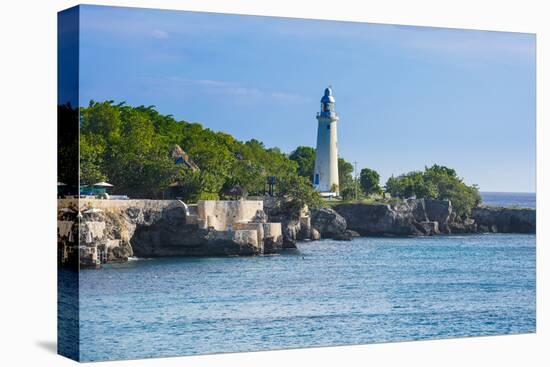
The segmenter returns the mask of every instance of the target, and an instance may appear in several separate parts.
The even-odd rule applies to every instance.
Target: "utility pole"
[[[354,167],[355,173],[355,201],[359,200],[358,199],[358,180],[357,163],[359,162],[355,161],[354,160],[354,164],[355,168]]]

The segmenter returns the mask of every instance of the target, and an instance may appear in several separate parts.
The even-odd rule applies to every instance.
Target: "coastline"
[[[310,209],[304,208],[297,218],[281,210],[272,198],[267,197],[261,200],[215,201],[200,202],[196,205],[188,205],[178,200],[113,200],[85,199],[78,202],[69,199],[59,200],[58,217],[58,260],[60,265],[85,268],[97,268],[104,264],[130,261],[132,257],[147,258],[189,256],[193,257],[230,256],[246,256],[276,254],[287,249],[295,249],[298,242],[314,241],[328,238],[340,241],[349,241],[357,237],[410,237],[489,233],[536,233],[536,209],[480,206],[474,209],[470,218],[460,219],[455,215],[450,201],[438,200],[410,199],[396,205],[349,203],[335,205],[331,208]]]

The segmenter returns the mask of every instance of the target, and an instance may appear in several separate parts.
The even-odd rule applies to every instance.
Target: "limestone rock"
[[[262,201],[228,201],[204,202],[190,207],[178,200],[82,200],[80,210],[71,208],[77,204],[61,202],[58,218],[58,250],[60,262],[64,264],[75,259],[78,265],[79,253],[84,266],[95,266],[105,262],[126,262],[130,256],[147,257],[176,256],[206,256],[251,255],[277,252],[283,248],[283,236],[281,223],[267,223],[267,215],[261,208]],[[207,218],[200,227],[199,216],[201,209]]]
[[[320,233],[323,238],[343,238],[345,231],[347,227],[346,219],[339,214],[334,210],[330,208],[323,208],[319,209],[311,210],[311,223],[312,227],[316,229]]]
[[[301,230],[300,226],[300,222],[295,220],[283,220],[282,223],[283,245],[283,248],[292,249],[296,249],[296,243],[299,238],[299,234]]]
[[[360,236],[357,232],[350,230],[345,230],[344,232],[333,237],[333,239],[340,241],[351,241],[354,237],[358,237]]]
[[[406,236],[419,235],[423,234],[417,227],[412,212],[409,207],[405,206],[394,208],[384,204],[339,204],[334,207],[335,211],[337,212],[346,220],[348,228],[364,236],[374,235],[375,236]]]
[[[310,235],[311,240],[319,240],[321,239],[321,235],[317,229],[313,228],[311,230],[311,237]]]
[[[426,222],[430,220],[427,215],[426,208],[425,200],[423,199],[408,199],[406,202],[414,218],[417,222]]]
[[[262,223],[267,223],[268,221],[268,217],[266,213],[262,210],[257,210],[255,217],[254,216],[253,222]]]
[[[452,206],[451,202],[448,200],[424,199],[427,217],[429,221],[434,221],[438,222],[439,230],[443,233],[451,233],[449,225],[450,221],[451,223]]]
[[[283,248],[283,242],[282,227],[280,223],[264,223],[263,225],[264,231],[264,235],[263,242],[264,240],[263,251],[264,254],[271,254],[277,252]]]
[[[473,208],[472,214],[472,218],[478,226],[480,231],[488,232],[511,233],[536,233],[536,210],[532,209],[484,207]]]
[[[478,226],[474,219],[468,218],[467,219],[459,221],[457,220],[449,222],[449,226],[451,233],[455,234],[464,233],[474,233],[478,232]]]
[[[423,221],[417,223],[417,228],[425,235],[430,236],[435,235],[440,233],[439,228],[438,222],[434,221]]]
[[[358,232],[348,229],[347,228],[346,233],[347,233],[353,238],[361,237],[361,236]]]

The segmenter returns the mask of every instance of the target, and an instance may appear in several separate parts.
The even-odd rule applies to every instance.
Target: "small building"
[[[176,165],[183,165],[190,169],[194,172],[199,170],[198,166],[190,157],[180,146],[176,144],[173,148],[171,152],[171,157]]]
[[[170,155],[175,165],[181,165],[194,172],[201,170],[199,167],[191,158],[180,146],[176,144],[171,150]],[[179,181],[176,181],[169,184],[167,188],[163,192],[163,199],[182,199],[188,196],[190,188],[183,182]]]
[[[109,189],[115,186],[111,184],[106,182],[99,182],[92,185],[84,185],[80,187],[80,194],[86,196],[96,196],[106,194],[108,194],[108,189]]]

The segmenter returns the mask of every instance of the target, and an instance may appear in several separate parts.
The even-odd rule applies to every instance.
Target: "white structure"
[[[335,100],[332,94],[332,89],[329,87],[324,90],[324,95],[321,99],[321,111],[317,114],[318,126],[317,142],[315,167],[313,179],[313,184],[316,190],[320,192],[322,196],[331,197],[339,195],[338,161],[337,132],[337,123],[339,119],[334,109]]]

